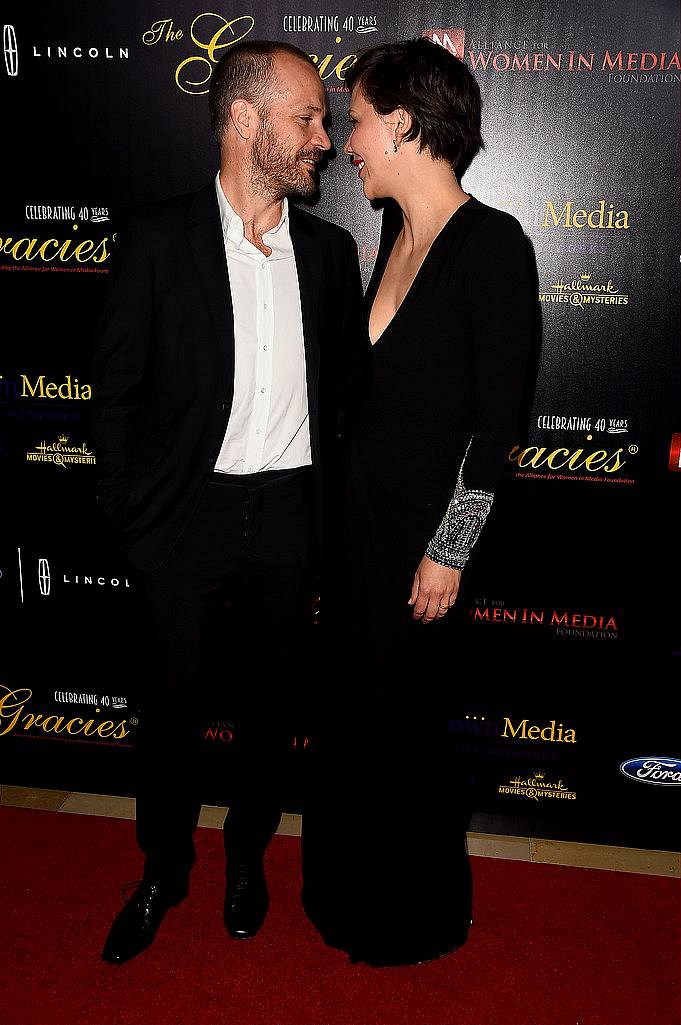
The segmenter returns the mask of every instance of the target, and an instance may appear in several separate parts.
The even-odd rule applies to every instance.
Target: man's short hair
[[[357,61],[346,73],[345,84],[351,91],[357,86],[379,115],[386,115],[401,107],[411,114],[412,125],[404,141],[418,140],[419,151],[426,148],[434,159],[446,159],[460,175],[483,145],[481,133],[481,96],[476,80],[465,64],[445,48],[425,38],[378,45],[361,53]]]
[[[299,48],[285,42],[249,40],[231,46],[215,67],[209,89],[209,108],[212,130],[219,143],[228,120],[230,106],[237,99],[247,99],[262,114],[265,110],[272,80],[274,57],[279,53],[288,53],[303,60],[316,69],[316,65],[310,56]]]

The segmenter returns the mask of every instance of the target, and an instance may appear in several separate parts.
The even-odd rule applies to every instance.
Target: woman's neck
[[[404,238],[403,243],[408,252],[426,248],[458,207],[468,200],[469,195],[463,191],[453,173],[449,164],[443,161],[435,162],[429,159],[426,174],[423,168],[418,168],[418,173],[401,175],[402,181],[393,198],[398,202],[402,211],[404,224]]]

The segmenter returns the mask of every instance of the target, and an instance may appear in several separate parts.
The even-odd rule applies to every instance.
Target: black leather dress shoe
[[[130,960],[149,947],[153,941],[163,918],[170,907],[176,906],[187,896],[188,886],[174,887],[164,883],[143,880],[115,919],[101,954],[102,960],[112,964],[122,964]]]
[[[269,899],[262,859],[256,859],[245,862],[234,861],[228,863],[226,878],[226,890],[224,906],[224,922],[230,936],[237,939],[246,939],[255,936],[265,919],[269,906]]]

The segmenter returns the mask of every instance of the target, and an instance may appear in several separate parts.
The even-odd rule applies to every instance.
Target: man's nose
[[[352,132],[348,137],[343,147],[343,153],[350,156],[353,152],[350,142],[352,137]]]
[[[325,129],[322,126],[314,136],[314,144],[319,148],[326,151],[332,147],[331,141]]]

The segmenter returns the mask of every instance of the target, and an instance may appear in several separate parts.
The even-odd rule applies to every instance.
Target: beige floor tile
[[[531,861],[529,842],[528,838],[508,836],[500,834],[490,834],[468,833],[466,838],[469,855],[524,861]]]
[[[203,805],[201,811],[198,824],[203,827],[221,829],[228,809],[223,806],[213,806]],[[300,836],[301,830],[301,815],[290,813],[283,813],[277,833],[281,835]]]
[[[217,829],[222,829],[227,809],[225,806],[214,806],[202,805],[198,822],[199,826]]]
[[[301,836],[301,831],[302,817],[300,814],[288,813],[283,813],[277,833],[281,835],[296,836]]]
[[[66,799],[59,810],[63,812],[128,819],[135,819],[135,798],[81,793],[71,793]]]
[[[468,850],[471,855],[567,866],[591,868],[673,877],[681,877],[681,853],[657,851],[496,834],[468,832]],[[0,789],[0,805],[130,819],[135,818],[135,803],[134,798],[2,785]],[[199,821],[200,826],[221,829],[227,811],[226,807],[203,805]],[[277,832],[282,835],[300,836],[302,815],[284,812]],[[339,812],[339,822],[344,822],[344,816]],[[346,821],[346,829],[352,824]]]
[[[70,793],[66,791],[62,791],[3,785],[0,789],[0,804],[7,806],[57,811],[61,808]]]
[[[676,877],[681,874],[681,855],[673,852],[651,851],[639,849],[575,843],[534,838],[530,842],[533,862],[568,866],[603,869],[607,870]]]

